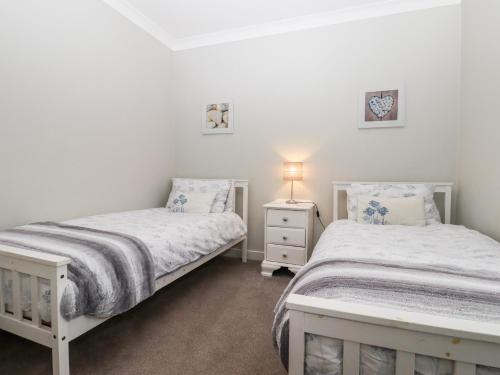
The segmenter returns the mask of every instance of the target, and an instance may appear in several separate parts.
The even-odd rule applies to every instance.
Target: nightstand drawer
[[[296,246],[305,247],[305,229],[298,229],[275,227],[267,227],[267,241],[268,243],[284,245]]]
[[[306,212],[302,211],[287,210],[271,209],[267,209],[267,226],[275,226],[297,228],[305,228],[306,220]]]
[[[266,258],[268,261],[284,263],[299,265],[305,265],[305,248],[296,247],[288,246],[284,246],[268,244],[267,247],[267,253]]]

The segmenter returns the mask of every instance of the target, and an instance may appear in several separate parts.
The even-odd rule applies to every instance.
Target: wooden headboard
[[[374,184],[383,185],[406,184],[420,184],[423,182],[370,182],[348,181],[333,181],[333,221],[337,220],[341,217],[345,217],[347,212],[346,205],[340,205],[339,194],[341,192],[345,192],[348,187],[353,183],[360,184]],[[451,200],[453,183],[427,183],[433,185],[435,189],[435,194],[444,194],[444,224],[451,224],[451,206],[452,198]]]

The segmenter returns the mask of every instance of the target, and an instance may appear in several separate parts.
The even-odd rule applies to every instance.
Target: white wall
[[[458,222],[469,226],[500,240],[500,170],[499,161],[500,137],[499,104],[498,100],[500,92],[500,2],[496,0],[483,0],[479,2],[471,0],[462,0],[462,37],[463,41],[462,56],[462,119],[459,167]]]
[[[452,6],[179,52],[173,53],[99,0],[38,2],[29,0],[4,3],[0,18],[0,202],[0,228],[38,220],[58,220],[97,213],[164,205],[169,177],[180,176],[250,178],[250,249],[263,250],[263,202],[289,195],[289,185],[280,179],[283,160],[305,160],[305,181],[297,186],[298,197],[317,201],[326,223],[331,220],[331,181],[335,179],[393,180],[455,180],[458,136],[460,69],[460,6]],[[406,129],[357,130],[359,89],[406,82],[408,110]],[[220,98],[233,98],[235,106],[236,134],[206,137],[200,134],[200,104]],[[460,167],[468,170],[462,177],[462,199],[471,188],[474,160],[466,153],[477,146],[463,141]],[[464,55],[464,86],[467,82],[466,65],[470,64]],[[464,53],[476,47],[464,40]],[[462,208],[469,198],[458,200]],[[469,128],[464,120],[464,138]]]
[[[99,0],[72,1],[64,0],[42,1],[3,1],[0,20],[0,228],[40,220],[59,220],[77,216],[162,205],[166,199],[168,180],[172,175],[172,132],[169,113],[171,54],[169,50]]]
[[[305,160],[305,181],[299,185],[298,197],[316,200],[326,222],[331,220],[331,181],[335,179],[455,181],[457,133],[459,119],[460,47],[460,6],[445,7],[327,27],[174,53],[173,73],[175,90],[172,115],[175,123],[175,174],[181,176],[250,178],[250,249],[263,249],[263,217],[262,204],[275,198],[288,196],[290,187],[280,178],[283,160]],[[357,130],[359,89],[384,86],[405,81],[407,89],[408,127],[401,129]],[[200,132],[201,103],[228,97],[234,99],[236,131],[234,135],[203,136]]]

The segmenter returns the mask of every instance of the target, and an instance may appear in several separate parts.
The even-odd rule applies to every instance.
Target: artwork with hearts
[[[399,127],[404,126],[403,120],[404,114],[404,108],[402,99],[402,89],[391,89],[378,91],[368,90],[363,90],[360,100],[361,110],[359,128]]]

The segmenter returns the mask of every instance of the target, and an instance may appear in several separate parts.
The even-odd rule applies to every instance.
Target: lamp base
[[[298,204],[298,202],[296,200],[292,199],[288,200],[285,202],[288,204]]]

